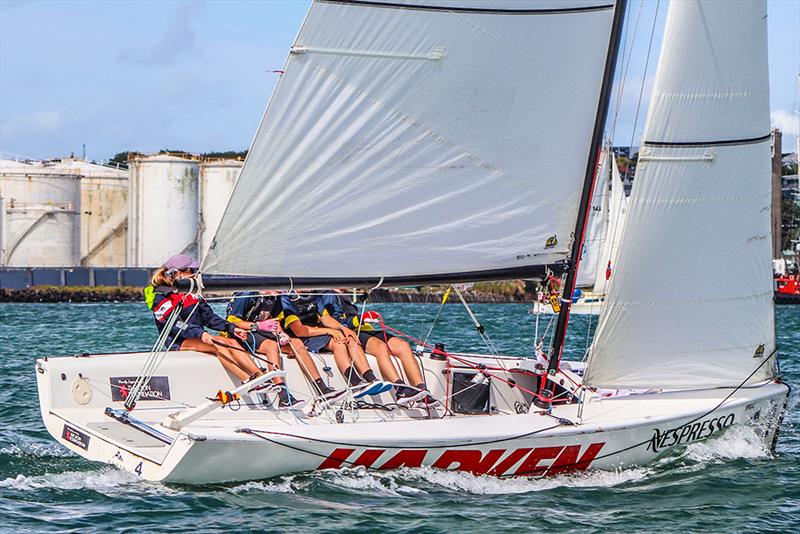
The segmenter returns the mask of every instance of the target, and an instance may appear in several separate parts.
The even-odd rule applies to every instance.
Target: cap
[[[179,271],[187,269],[197,269],[199,266],[198,262],[188,255],[184,254],[177,254],[170,257],[164,264],[165,268],[171,271]]]

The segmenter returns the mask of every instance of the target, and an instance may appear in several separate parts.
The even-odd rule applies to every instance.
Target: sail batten
[[[594,387],[683,389],[739,386],[743,381],[758,382],[775,377],[775,365],[763,365],[775,352],[772,282],[770,205],[771,201],[769,127],[766,2],[759,0],[726,1],[718,0],[671,2],[644,138],[643,142],[614,274],[589,355],[584,383]]]
[[[580,200],[585,161],[573,154],[589,154],[613,16],[608,0],[575,0],[570,2],[408,1],[390,7],[371,2],[314,2],[288,59],[203,266],[205,273],[330,280],[445,279],[467,273],[538,272],[567,260]],[[544,16],[510,16],[497,9],[565,11]]]

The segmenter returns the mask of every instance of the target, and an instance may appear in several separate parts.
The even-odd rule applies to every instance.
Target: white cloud
[[[800,135],[800,113],[783,110],[773,110],[771,113],[771,121],[773,126],[781,130],[785,134],[797,136]]]
[[[179,59],[183,57],[190,57],[194,54],[196,41],[193,20],[203,7],[202,3],[197,2],[181,4],[177,7],[173,16],[159,38],[152,46],[145,48],[122,50],[117,57],[123,62],[146,66],[155,66],[172,65]]]
[[[2,128],[4,134],[11,135],[42,134],[55,132],[61,129],[65,123],[65,113],[59,110],[42,110],[30,114],[13,117],[3,123]]]

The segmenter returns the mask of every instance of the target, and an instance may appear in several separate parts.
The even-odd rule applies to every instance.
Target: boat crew
[[[226,312],[228,321],[248,331],[248,338],[239,342],[251,352],[257,351],[266,355],[269,362],[277,368],[281,367],[280,351],[292,358],[296,358],[302,371],[311,380],[320,397],[330,400],[344,393],[330,388],[322,379],[316,365],[301,339],[288,336],[275,318],[279,307],[278,296],[267,292],[250,291],[234,293],[227,306]]]
[[[195,274],[198,264],[189,255],[179,254],[171,257],[159,268],[153,274],[150,285],[144,289],[145,301],[152,312],[159,334],[163,331],[175,314],[173,326],[166,335],[165,346],[168,350],[191,350],[215,355],[226,370],[244,382],[260,376],[263,372],[253,361],[251,357],[239,349],[237,342],[229,337],[209,334],[207,328],[240,338],[247,337],[247,332],[218,316],[206,302],[192,294],[180,291],[175,284],[180,279],[192,278]]]
[[[408,342],[384,330],[380,321],[380,315],[372,311],[365,312],[363,318],[355,304],[334,290],[329,290],[317,298],[317,305],[322,312],[323,323],[337,326],[348,336],[358,339],[362,349],[376,358],[382,378],[395,384],[395,392],[397,403],[403,407],[423,399],[429,403],[437,403],[436,399],[429,394],[418,363]],[[409,383],[415,386],[410,388],[402,379],[392,360],[392,355],[396,356],[400,361]]]
[[[375,394],[392,388],[391,384],[381,384],[370,367],[365,355],[356,338],[347,336],[337,322],[333,327],[325,324],[321,312],[317,307],[316,296],[280,295],[281,310],[277,318],[280,322],[283,329],[292,336],[301,339],[308,351],[317,352],[324,350],[332,352],[337,366],[348,384],[352,387],[358,386],[366,382],[383,386],[375,389]]]

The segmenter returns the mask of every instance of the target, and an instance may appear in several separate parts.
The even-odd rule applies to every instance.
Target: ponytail
[[[153,287],[164,286],[172,287],[174,283],[174,276],[168,275],[166,267],[161,267],[152,274],[151,280],[151,284]]]

